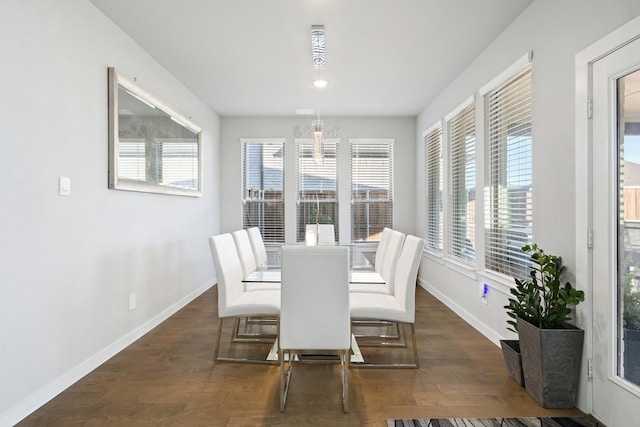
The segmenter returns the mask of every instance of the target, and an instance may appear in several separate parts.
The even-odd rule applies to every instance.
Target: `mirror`
[[[109,188],[125,190],[202,197],[202,160],[201,129],[141,89],[132,81],[120,74],[111,66],[108,70],[109,80]]]

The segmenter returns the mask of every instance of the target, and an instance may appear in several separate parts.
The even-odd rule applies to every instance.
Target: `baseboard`
[[[33,393],[21,402],[0,415],[0,426],[10,426],[16,424],[60,393],[147,333],[216,284],[216,280],[211,280],[204,284],[140,326],[106,347],[45,386]]]
[[[447,306],[450,309],[497,346],[500,346],[500,342],[501,336],[494,331],[474,316],[460,306],[454,301],[429,284],[421,278],[418,278],[418,284],[437,299]]]

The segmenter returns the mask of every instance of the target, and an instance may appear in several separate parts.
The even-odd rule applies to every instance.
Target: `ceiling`
[[[294,116],[296,109],[319,109],[322,115],[412,117],[418,115],[433,97],[481,53],[533,0],[164,0],[90,0],[93,4],[222,117],[237,116]],[[310,31],[313,24],[325,25],[326,34],[326,67],[318,72],[312,65]],[[324,90],[315,89],[311,83],[319,75],[330,82]]]

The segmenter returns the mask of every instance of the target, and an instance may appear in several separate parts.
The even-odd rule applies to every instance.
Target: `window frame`
[[[533,173],[533,68],[531,58],[531,53],[527,53],[490,82],[483,86],[479,92],[482,99],[484,122],[484,266],[485,272],[499,277],[516,278],[527,277],[531,266],[531,261],[527,255],[521,251],[522,245],[533,243],[533,230],[534,226],[533,205],[534,180]],[[526,78],[528,98],[518,101],[529,108],[524,113],[524,126],[496,125],[497,121],[491,113],[498,110],[492,108],[491,99],[495,99],[498,95],[507,93],[508,88]],[[528,156],[524,156],[525,166],[517,170],[529,181],[529,188],[525,191],[526,184],[519,191],[514,187],[509,188],[509,174],[515,176],[515,169],[509,169],[509,151],[517,148],[509,144],[521,144]],[[521,133],[515,137],[528,139],[528,144],[522,141],[508,141],[507,138],[514,135],[514,129]],[[520,223],[512,219],[518,215],[525,220]],[[502,116],[500,122],[506,122]],[[512,160],[515,154],[511,152]]]
[[[350,202],[351,206],[350,225],[350,242],[356,244],[379,242],[379,237],[385,227],[393,228],[394,188],[394,154],[395,138],[353,138],[349,140],[351,175]],[[367,226],[366,239],[356,238],[358,234],[355,230],[361,228],[357,217],[360,211],[357,206],[365,206],[365,212],[364,219],[367,224],[380,224],[374,228],[379,229],[378,233],[371,233],[371,227]],[[364,199],[356,197],[360,185],[372,188],[377,184],[382,191],[386,190],[386,196],[371,199],[368,197]],[[370,170],[373,166],[369,167],[360,166],[363,162],[356,162],[356,159],[365,159],[366,164],[375,162],[376,157],[386,164],[385,168],[388,173],[383,177],[379,171],[375,173]],[[372,207],[377,207],[372,210],[380,214],[375,216],[374,221],[371,220]],[[374,148],[378,150],[379,156],[373,156]],[[370,155],[360,156],[361,152],[367,153],[367,149]],[[372,236],[378,236],[378,239],[371,239]]]
[[[286,169],[285,162],[286,140],[283,138],[241,138],[241,160],[242,164],[241,171],[241,190],[242,212],[242,227],[247,228],[255,226],[259,228],[264,240],[265,246],[278,246],[284,244],[285,240],[285,187]],[[277,148],[275,151],[281,150],[281,156],[280,167],[282,171],[280,175],[281,181],[280,197],[274,198],[265,198],[265,192],[270,190],[263,188],[255,190],[258,192],[257,197],[249,197],[247,190],[247,144],[256,145],[271,145]],[[258,206],[258,211],[262,212],[263,220],[258,219],[255,223],[247,220],[247,207],[254,204]],[[281,212],[281,217],[276,217],[270,216],[270,219],[266,219],[266,213],[270,204],[272,205],[270,211]],[[262,170],[266,168],[263,160],[261,159],[260,165]],[[268,222],[275,225],[268,227]],[[269,231],[270,228],[275,231]]]
[[[340,139],[336,138],[323,138],[323,151],[324,161],[322,165],[313,166],[313,138],[295,138],[295,170],[296,182],[295,201],[296,205],[295,218],[295,242],[299,243],[305,241],[305,227],[307,223],[316,223],[316,219],[312,222],[308,222],[300,216],[302,211],[304,211],[304,205],[309,205],[309,216],[314,209],[312,205],[316,205],[315,210],[320,212],[316,218],[320,223],[330,223],[334,224],[335,241],[338,241],[340,225],[340,187],[339,182],[340,174],[339,165]],[[328,153],[335,152],[334,159],[335,158],[333,171],[335,194],[333,198],[329,193],[324,193],[325,189],[315,191],[317,198],[312,198],[301,197],[301,193],[306,192],[312,194],[314,190],[308,190],[301,189],[301,147],[310,154],[303,156],[312,160],[308,164],[302,165],[303,169],[318,173],[325,173],[330,172],[325,164],[330,157]],[[318,197],[324,194],[326,197]],[[308,217],[310,221],[314,218]],[[332,144],[335,148],[331,148]],[[325,217],[329,214],[329,218]]]
[[[438,121],[424,132],[423,136],[425,151],[425,249],[439,256],[443,254],[444,244],[443,232],[444,228],[443,191],[443,126],[442,121]],[[433,174],[431,171],[437,164],[437,170]],[[436,155],[435,161],[431,158]]]
[[[446,249],[447,257],[463,264],[468,267],[476,267],[476,214],[477,210],[476,197],[477,180],[476,167],[477,137],[475,96],[471,96],[445,117],[445,125],[447,160],[446,171],[447,191],[446,216],[446,235],[444,244]],[[468,186],[470,172],[472,176],[472,186]],[[464,191],[460,191],[460,184],[464,185]],[[461,224],[465,229],[460,229]],[[462,237],[465,241],[461,242]]]

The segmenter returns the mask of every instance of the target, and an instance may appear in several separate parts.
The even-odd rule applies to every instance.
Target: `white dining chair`
[[[392,229],[388,227],[385,227],[382,232],[376,251],[374,258],[374,269],[380,274],[382,270],[382,266],[384,258],[384,252],[386,249],[388,241],[391,236]]]
[[[330,245],[335,245],[336,241],[335,240],[335,229],[333,224],[318,224],[318,234],[317,239],[318,239],[317,243],[319,246]]]
[[[278,358],[280,362],[280,410],[284,412],[294,360],[302,350],[338,351],[341,368],[343,411],[348,412],[348,378],[351,342],[349,300],[349,247],[333,246],[284,246],[282,249],[281,308],[278,340],[279,344]],[[285,359],[288,359],[288,367],[285,371]]]
[[[395,272],[398,260],[402,250],[406,235],[398,230],[392,230],[388,243],[385,249],[383,262],[380,274],[389,287],[389,293],[393,293]]]
[[[308,246],[316,246],[318,242],[318,224],[306,224],[305,229],[305,244]]]
[[[253,363],[272,363],[265,360],[257,360],[242,358],[218,357],[222,327],[225,319],[237,319],[241,317],[262,316],[267,316],[278,319],[280,311],[280,290],[262,290],[246,291],[243,282],[243,272],[240,260],[231,234],[225,233],[208,238],[216,272],[218,292],[218,314],[219,320],[214,351],[214,362],[223,361],[229,361]],[[260,339],[255,342],[262,342]]]
[[[253,251],[254,257],[257,267],[268,267],[268,258],[266,249],[262,235],[258,227],[251,227],[247,229],[248,236]]]
[[[368,282],[352,283],[350,286],[351,292],[364,292],[388,294],[393,294],[394,288],[394,280],[396,267],[405,239],[405,234],[398,231],[389,229],[383,257],[379,263],[380,267],[379,275],[383,278],[383,283],[376,282],[366,283]],[[373,271],[369,274],[375,274]]]
[[[414,328],[415,316],[415,293],[418,270],[420,263],[424,240],[415,236],[409,235],[405,240],[395,271],[394,280],[395,285],[393,294],[369,293],[350,293],[350,310],[352,320],[367,320],[397,322],[410,325],[414,359],[414,364],[403,363],[373,364],[362,363],[357,366],[367,367],[419,368],[419,360]],[[388,347],[398,347],[394,342]],[[386,345],[382,342],[381,347]]]
[[[231,233],[232,235],[241,264],[243,272],[245,277],[256,270],[257,266],[250,240],[246,229],[241,229]]]

